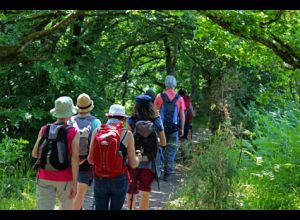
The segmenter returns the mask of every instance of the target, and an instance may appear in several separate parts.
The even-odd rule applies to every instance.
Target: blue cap
[[[135,102],[144,103],[151,102],[152,100],[152,98],[150,96],[142,94],[143,95],[136,96],[135,98]]]

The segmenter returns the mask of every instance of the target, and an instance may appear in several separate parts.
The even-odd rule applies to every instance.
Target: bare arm
[[[180,137],[184,135],[184,131],[185,117],[184,109],[182,108],[180,111],[180,125],[181,127],[180,130],[181,128]]]
[[[79,167],[79,142],[80,136],[79,132],[77,132],[72,142],[72,152],[71,163],[73,182],[72,180],[71,190],[69,195],[69,199],[74,199],[77,193],[77,186]]]
[[[74,138],[72,142],[72,156],[71,161],[72,169],[73,181],[74,185],[75,183],[77,184],[78,173],[79,165],[79,143],[80,135],[78,131]]]
[[[132,132],[132,129],[130,125],[128,124],[130,123],[126,123],[126,126],[128,130]]]
[[[94,165],[94,156],[93,158],[94,152],[94,141],[97,131],[96,133],[97,129],[96,129],[93,133],[91,139],[90,147],[89,149],[88,162],[92,165]]]
[[[139,163],[139,159],[136,155],[135,147],[134,144],[134,140],[132,132],[129,130],[128,129],[127,139],[126,137],[127,148],[128,160],[130,167],[134,169],[134,168],[138,167]]]
[[[34,158],[38,158],[38,145],[41,139],[42,133],[42,129],[40,129],[38,136],[38,137],[34,146],[32,153],[32,157]]]
[[[159,138],[159,142],[160,146],[165,147],[166,145],[166,141],[165,132],[164,131],[160,131],[158,134]]]

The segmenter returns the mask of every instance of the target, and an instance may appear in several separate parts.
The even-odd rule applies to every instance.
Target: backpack
[[[163,122],[164,128],[166,134],[171,134],[179,130],[178,121],[178,108],[176,104],[176,103],[180,97],[177,93],[172,101],[170,101],[168,95],[165,93],[161,93],[162,101],[163,99],[163,104],[161,108],[161,118]]]
[[[157,135],[154,127],[154,123],[150,121],[138,120],[135,124],[133,135],[134,135],[135,146],[136,150],[140,150],[142,156],[147,156],[149,161],[151,161],[155,160],[157,154],[158,148],[158,144]]]
[[[92,123],[95,118],[94,116],[90,116],[82,118],[78,117],[75,116],[73,119],[76,123],[74,123],[74,126],[79,129],[78,130],[80,134],[79,149],[79,156],[82,160],[83,159],[87,157],[89,153],[89,149],[90,141],[92,133]]]
[[[38,149],[38,158],[39,168],[46,170],[55,171],[59,171],[64,170],[70,167],[70,162],[68,146],[68,142],[67,138],[68,130],[71,126],[63,124],[47,124],[46,128],[45,128],[43,136],[39,142]]]
[[[185,115],[187,124],[188,122],[189,124],[192,118],[193,118],[190,107],[189,106],[186,110]]]
[[[123,125],[123,122],[121,122],[116,126],[104,124],[101,125],[100,129],[97,129],[97,132],[95,136],[94,145],[94,151],[93,155],[94,159],[94,170],[96,175],[103,178],[111,178],[119,176],[123,173],[126,168],[124,154],[125,156],[124,149],[120,149],[120,135],[121,129]],[[125,138],[126,134],[125,134],[123,139]]]
[[[181,97],[185,100],[184,101],[186,107],[185,112],[185,118],[187,123],[190,123],[191,120],[193,116],[192,117],[192,113],[190,107],[190,100],[188,96],[183,96]]]
[[[135,121],[133,136],[134,135],[135,146],[136,150],[140,150],[142,156],[146,156],[148,157],[148,161],[153,161],[154,177],[157,182],[158,186],[158,190],[160,191],[159,180],[159,176],[157,170],[158,169],[156,161],[159,154],[160,153],[159,148],[158,137],[154,127],[154,123],[150,121],[140,120]]]

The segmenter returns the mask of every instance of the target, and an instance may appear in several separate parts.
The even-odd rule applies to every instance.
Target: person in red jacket
[[[179,95],[183,98],[185,105],[185,119],[186,117],[184,128],[184,134],[181,138],[181,140],[187,140],[188,138],[189,128],[190,130],[191,125],[191,121],[194,116],[195,118],[195,113],[193,109],[192,102],[191,104],[190,98],[185,89],[181,88],[178,92]]]

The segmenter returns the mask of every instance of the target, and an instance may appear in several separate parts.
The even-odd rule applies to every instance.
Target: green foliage
[[[9,138],[7,135],[1,142],[0,145],[0,169],[5,173],[9,175],[15,173],[18,168],[18,166],[22,161],[26,153],[24,151],[25,147],[28,143],[28,141],[22,139],[22,138],[18,140]]]
[[[235,165],[237,159],[237,155],[233,154],[230,146],[232,135],[228,130],[220,131],[205,144],[205,149],[203,146],[199,145],[194,146],[192,165],[191,170],[188,174],[188,180],[180,190],[179,197],[169,204],[169,208],[174,209],[232,209],[236,207],[234,197],[233,179],[236,173]],[[201,153],[199,155],[199,149]]]
[[[253,122],[251,130],[241,130],[237,139],[231,131],[225,128],[225,133],[217,133],[207,142],[201,142],[199,145],[193,146],[193,159],[191,162],[191,170],[188,174],[188,178],[185,184],[180,189],[176,199],[170,202],[168,206],[171,209],[232,209],[255,210],[290,210],[299,209],[300,205],[300,184],[299,145],[300,135],[299,119],[300,113],[298,106],[292,102],[288,102],[284,105],[272,110],[260,108],[252,103],[246,111],[247,118]]]
[[[34,10],[24,11],[2,10],[0,14],[0,77],[2,84],[0,95],[0,139],[3,139],[0,151],[0,162],[7,164],[0,169],[13,173],[22,165],[21,158],[30,153],[41,126],[54,120],[48,111],[54,107],[55,98],[65,95],[70,96],[75,102],[78,95],[84,92],[90,95],[95,104],[93,114],[105,122],[105,114],[113,102],[124,105],[128,114],[132,111],[134,97],[151,87],[156,93],[164,91],[164,79],[167,74],[175,74],[177,81],[177,88],[183,87],[189,92],[194,107],[199,117],[194,124],[208,126],[215,132],[220,126],[233,128],[242,122],[245,128],[249,130],[252,136],[241,141],[246,150],[242,156],[242,165],[252,167],[253,159],[262,157],[268,165],[292,163],[296,165],[299,157],[298,134],[298,112],[300,96],[299,69],[299,11],[279,10],[212,10],[199,11],[141,10],[87,10],[83,11],[65,10]],[[226,207],[218,196],[216,200],[202,200],[207,202],[207,207]],[[26,139],[30,144],[23,143],[19,137]],[[240,140],[230,140],[236,143],[239,149]],[[289,107],[286,102],[298,103]],[[15,154],[8,151],[12,148],[16,150]]]
[[[23,210],[34,209],[35,205],[35,173],[32,169],[31,160],[31,156],[26,153],[25,147],[28,143],[28,141],[22,139],[12,139],[6,136],[0,144],[0,209],[13,210]]]
[[[298,209],[300,204],[299,195],[299,182],[300,178],[299,171],[300,171],[299,160],[300,156],[299,151],[299,143],[300,135],[299,118],[300,114],[299,110],[295,104],[288,102],[286,105],[272,112],[263,111],[262,109],[257,110],[253,105],[247,113],[255,123],[254,130],[255,138],[248,141],[242,141],[248,145],[244,146],[241,163],[241,170],[240,174],[236,180],[236,188],[239,193],[239,200],[242,209],[266,209],[270,210],[277,209]]]

